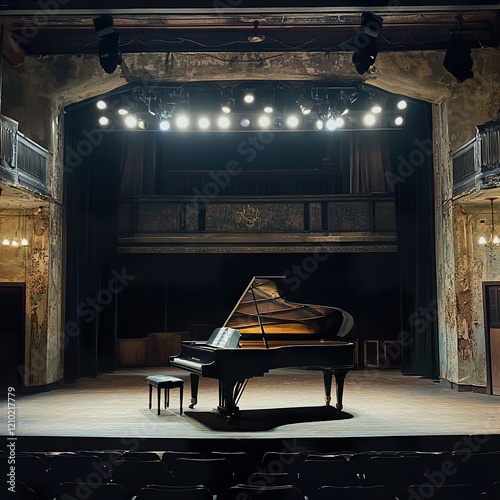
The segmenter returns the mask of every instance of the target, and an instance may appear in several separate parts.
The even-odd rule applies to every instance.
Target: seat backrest
[[[114,467],[112,475],[113,481],[124,486],[127,490],[130,496],[137,495],[140,489],[144,488],[152,484],[171,485],[172,477],[164,463],[160,461],[131,461],[117,462]]]
[[[298,482],[298,475],[290,473],[275,473],[255,472],[250,475],[245,483],[251,486],[275,486],[292,485],[297,486]]]
[[[161,456],[161,459],[165,464],[170,471],[175,472],[175,463],[177,459],[182,458],[203,458],[203,454],[201,452],[189,451],[164,451]]]
[[[310,497],[322,486],[356,486],[361,484],[355,468],[354,464],[348,461],[340,460],[305,460],[299,471],[299,487],[304,494]]]
[[[228,460],[220,458],[216,459],[204,458],[199,459],[179,458],[176,462],[173,474],[173,485],[191,486],[196,485],[202,485],[206,487],[215,495],[233,485],[234,481],[230,464]]]
[[[440,486],[434,486],[429,482],[421,485],[413,485],[405,489],[403,495],[403,499],[408,500],[412,500],[416,498],[431,498],[434,500],[481,500],[482,498],[480,489],[473,485],[469,484],[444,485]]]
[[[115,483],[103,483],[99,484],[93,483],[64,482],[59,485],[59,492],[56,498],[58,500],[66,500],[69,498],[76,498],[74,499],[84,498],[90,500],[129,500],[130,498],[128,492],[122,485]]]
[[[323,486],[316,491],[312,497],[312,500],[395,500],[395,497],[389,488],[381,485],[363,487],[359,486],[351,487]]]
[[[236,483],[247,483],[250,475],[257,470],[259,463],[248,453],[243,451],[237,452],[230,452],[212,451],[207,458],[222,458],[227,459],[230,463],[234,478]]]
[[[304,496],[299,489],[291,485],[259,487],[254,487],[247,485],[236,485],[223,492],[218,496],[218,500],[271,500],[304,500]]]
[[[174,486],[166,486],[164,487],[160,486],[152,485],[140,490],[135,500],[213,500],[212,492],[207,488],[201,485],[197,486],[180,487]]]
[[[276,473],[290,472],[291,473],[298,473],[300,467],[307,457],[307,453],[303,452],[275,452],[271,451],[263,454],[261,468],[263,472]]]

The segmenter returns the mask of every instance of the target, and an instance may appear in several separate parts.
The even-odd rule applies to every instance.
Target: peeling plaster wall
[[[24,283],[26,288],[25,343],[25,357],[23,371],[25,385],[41,385],[57,381],[61,378],[62,372],[53,373],[49,376],[46,369],[47,350],[48,304],[49,277],[48,266],[48,252],[49,222],[48,208],[44,208],[41,212],[35,215],[27,209],[24,224],[26,229],[25,234],[29,242],[29,246],[24,248],[0,247],[0,282],[17,282]],[[18,215],[20,210],[1,210],[0,215],[2,222],[2,237],[12,238],[23,227],[22,218]]]
[[[450,152],[474,137],[476,125],[497,117],[500,106],[500,52],[493,49],[473,50],[475,78],[460,84],[442,66],[444,51],[380,53],[376,64],[367,75],[360,77],[353,68],[350,53],[221,53],[165,53],[125,54],[121,70],[107,76],[101,69],[95,56],[56,56],[36,58],[27,57],[23,66],[12,68],[6,65],[4,76],[4,113],[19,122],[21,131],[48,148],[51,152],[49,179],[50,192],[57,203],[62,202],[63,152],[63,108],[68,104],[104,93],[131,81],[147,85],[162,82],[280,79],[362,81],[388,91],[433,103],[436,204],[436,248],[437,258],[439,343],[442,376],[452,382],[485,383],[484,346],[478,339],[481,334],[474,322],[482,305],[477,279],[469,283],[471,273],[481,269],[484,279],[493,280],[498,270],[479,255],[474,263],[468,263],[462,252],[459,229],[465,216],[454,208],[451,199],[451,165]],[[51,238],[45,240],[44,252],[33,254],[30,269],[42,272],[51,269],[48,292],[51,306],[48,312],[48,324],[44,324],[37,310],[36,325],[43,324],[42,336],[49,347],[45,371],[47,380],[60,373],[61,358],[56,359],[62,350],[59,333],[61,329],[63,293],[62,256],[62,213],[58,204],[50,207]],[[37,347],[38,332],[35,327],[32,339],[37,353],[45,355],[42,347]],[[32,382],[42,379],[33,374]]]

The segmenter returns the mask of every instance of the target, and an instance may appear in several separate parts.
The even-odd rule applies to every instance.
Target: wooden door
[[[486,286],[486,297],[487,310],[486,319],[487,319],[485,328],[486,334],[487,372],[488,370],[488,393],[498,395],[500,395],[500,285],[496,284]]]

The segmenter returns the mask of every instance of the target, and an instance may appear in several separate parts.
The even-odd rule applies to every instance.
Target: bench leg
[[[149,409],[151,409],[152,405],[152,386],[153,385],[149,384]]]
[[[168,408],[169,406],[170,392],[170,388],[165,387],[165,408]]]
[[[159,386],[157,389],[157,403],[158,408],[157,409],[158,411],[158,415],[160,415],[160,409],[161,393],[161,389]]]

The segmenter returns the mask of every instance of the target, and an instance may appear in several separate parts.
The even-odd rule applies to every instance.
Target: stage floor
[[[153,392],[153,408],[148,410],[148,388],[145,377],[152,374],[161,374],[177,376],[185,380],[184,409],[189,412],[190,392],[188,372],[171,367],[122,370],[102,375],[94,379],[84,378],[75,383],[51,392],[21,396],[16,399],[16,437],[42,437],[117,438],[123,441],[129,438],[146,439],[278,439],[303,438],[318,439],[347,438],[417,437],[481,435],[500,437],[500,398],[477,393],[457,392],[431,380],[406,376],[396,371],[352,371],[348,373],[345,386],[343,418],[330,418],[324,411],[322,374],[318,372],[289,369],[275,370],[263,377],[251,379],[239,403],[248,421],[254,414],[265,415],[271,428],[266,430],[224,423],[218,429],[210,428],[188,414],[179,415],[179,389],[172,390],[170,408],[156,415],[156,391]],[[200,378],[198,405],[192,411],[198,414],[207,414],[218,404],[217,380]],[[298,422],[283,425],[276,413],[292,415]],[[258,409],[286,409],[286,412],[257,412]],[[7,402],[3,399],[0,404],[2,414],[7,415]],[[299,421],[307,418],[323,415],[323,421]],[[7,419],[3,419],[1,434],[7,435]]]

